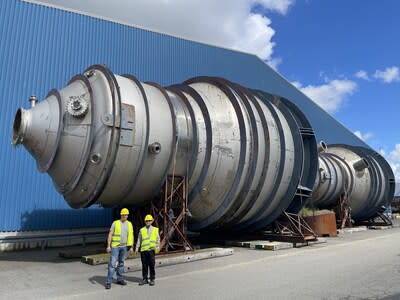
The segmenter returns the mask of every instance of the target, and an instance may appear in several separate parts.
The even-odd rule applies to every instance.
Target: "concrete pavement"
[[[33,251],[0,254],[0,299],[26,299],[30,298],[53,299],[106,299],[127,297],[143,299],[319,299],[400,299],[400,227],[386,230],[358,232],[343,234],[336,238],[329,238],[327,243],[272,252],[261,250],[235,248],[235,254],[231,256],[165,267],[157,269],[156,286],[137,286],[141,276],[140,271],[126,273],[128,285],[123,287],[113,284],[111,290],[105,290],[103,285],[106,277],[106,265],[91,266],[75,261],[65,260],[57,257],[57,250]]]

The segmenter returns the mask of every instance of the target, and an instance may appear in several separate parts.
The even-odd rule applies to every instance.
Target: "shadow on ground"
[[[106,277],[107,276],[93,276],[88,279],[90,283],[94,284],[105,285]],[[142,280],[141,277],[129,276],[124,276],[125,280],[127,281],[128,285],[134,283],[138,283]],[[116,282],[115,278],[113,281],[113,284],[117,283]]]

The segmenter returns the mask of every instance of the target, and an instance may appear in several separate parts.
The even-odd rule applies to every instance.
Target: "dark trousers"
[[[149,251],[147,251],[141,252],[142,272],[143,279],[148,279],[148,269],[150,269],[150,280],[154,280],[155,278],[155,251],[153,250]]]

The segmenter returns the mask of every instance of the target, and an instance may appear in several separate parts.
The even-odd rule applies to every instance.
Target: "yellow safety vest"
[[[148,236],[148,232],[146,227],[142,227],[140,231],[141,235],[141,241],[140,252],[155,250],[157,246],[157,239],[159,231],[160,230],[156,227],[153,227],[152,230],[150,237]]]
[[[115,226],[114,229],[111,246],[113,247],[117,247],[120,246],[121,236],[121,221],[119,220],[115,220],[117,221],[114,221]],[[133,246],[134,235],[133,237],[133,227],[131,222],[130,221],[126,221],[128,225],[128,229],[127,246],[133,247],[131,246]]]

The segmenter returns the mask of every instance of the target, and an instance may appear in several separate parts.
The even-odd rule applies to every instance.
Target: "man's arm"
[[[138,237],[135,250],[135,253],[139,253],[138,252],[141,242],[141,232],[139,231]]]
[[[107,246],[106,250],[108,253],[111,252],[111,246],[112,238],[114,231],[114,223],[113,223],[110,229],[107,239]]]

